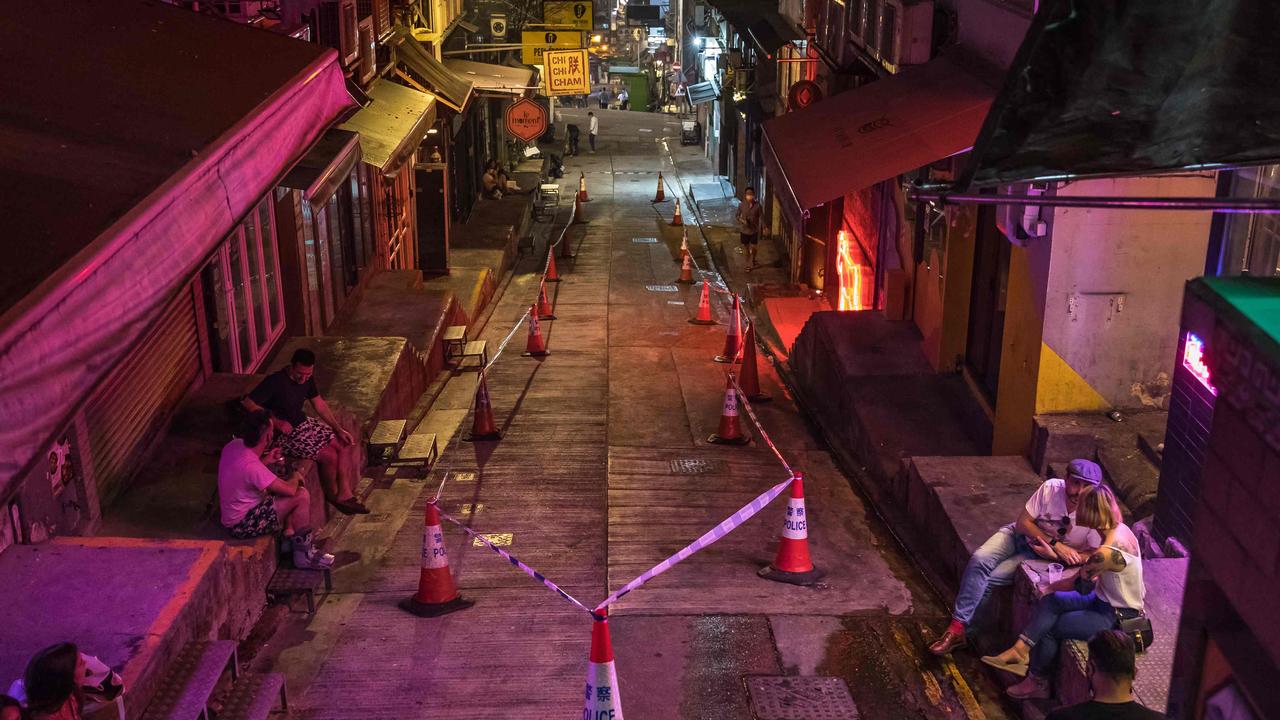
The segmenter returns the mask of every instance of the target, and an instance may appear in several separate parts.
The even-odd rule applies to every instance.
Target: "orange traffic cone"
[[[729,323],[726,327],[726,335],[724,348],[721,354],[715,357],[714,361],[718,363],[736,363],[740,361],[739,355],[742,347],[740,330],[741,324],[741,312],[739,298],[735,292],[733,310]]]
[[[482,368],[479,375],[479,383],[476,390],[473,426],[470,433],[464,435],[463,440],[469,442],[488,441],[501,439],[501,434],[496,425],[494,418],[489,394],[487,388],[485,373]]]
[[[681,284],[691,284],[694,282],[692,274],[692,266],[691,257],[687,254],[685,254],[681,268],[681,273],[679,278],[674,282]]]
[[[586,224],[589,222],[585,217],[581,196],[575,197],[574,214],[574,220],[572,224]]]
[[[683,221],[681,212],[679,199],[675,199],[675,208],[673,218],[671,222],[671,227],[683,226]]]
[[[803,492],[803,479],[801,473],[796,473],[792,479],[791,495],[788,504],[783,529],[779,539],[779,547],[774,561],[771,565],[760,570],[757,574],[764,578],[799,585],[811,585],[824,575],[821,570],[816,569],[810,558],[807,529],[807,520]]]
[[[605,610],[600,610],[600,616],[593,623],[585,692],[585,702],[582,718],[593,720],[622,720],[623,717],[617,683],[616,670]]]
[[[739,382],[739,386],[750,402],[766,402],[772,399],[771,396],[761,391],[758,377],[757,358],[754,329],[754,323],[748,320],[744,337]]]
[[[546,290],[545,281],[541,284],[536,309],[536,314],[540,320],[556,320],[553,308],[547,296]]]
[[[739,407],[733,374],[729,372],[727,380],[720,421],[717,433],[710,436],[708,442],[715,444],[740,445],[747,445],[751,439],[741,431],[739,419]]]
[[[659,203],[665,201],[665,190],[663,176],[661,172],[659,172],[658,176],[656,193],[652,203]]]
[[[433,617],[469,608],[474,605],[474,601],[460,597],[450,570],[439,514],[435,504],[427,504],[425,514],[423,546],[419,586],[415,595],[402,601],[399,605],[402,609],[421,617]]]
[[[548,248],[548,257],[544,279],[548,282],[559,282],[562,280],[558,275],[555,259],[555,255],[551,248]]]
[[[580,176],[579,187],[577,196],[580,201],[584,202],[588,202],[589,200],[585,178],[585,174],[580,171]]]
[[[523,355],[529,357],[541,357],[549,354],[546,348],[541,332],[536,305],[531,308],[528,318],[528,337],[526,349]]]
[[[698,309],[696,317],[688,321],[692,324],[703,325],[714,325],[715,323],[711,316],[710,302],[709,297],[709,283],[704,280]]]

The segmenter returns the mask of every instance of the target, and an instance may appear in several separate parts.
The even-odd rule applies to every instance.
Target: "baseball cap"
[[[1102,470],[1098,464],[1086,459],[1078,458],[1070,461],[1067,467],[1067,476],[1076,480],[1094,485],[1100,485],[1103,479]]]

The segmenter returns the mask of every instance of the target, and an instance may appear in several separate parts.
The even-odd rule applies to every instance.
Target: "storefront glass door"
[[[263,200],[222,244],[210,259],[201,274],[214,370],[225,372],[247,373],[255,371],[282,333],[285,324],[280,293],[279,270],[270,198]]]

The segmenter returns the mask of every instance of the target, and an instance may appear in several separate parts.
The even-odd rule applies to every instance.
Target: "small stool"
[[[442,337],[444,348],[445,362],[452,360],[455,356],[462,356],[467,342],[466,338],[468,327],[464,325],[455,325],[446,327]]]
[[[395,458],[398,449],[405,432],[406,420],[402,419],[379,421],[370,436],[368,443],[368,460],[371,465],[384,465]]]
[[[479,358],[480,362],[478,369],[482,369],[488,364],[487,349],[487,341],[479,340],[467,342],[464,347],[461,360],[459,364],[468,357],[475,357]]]
[[[388,464],[391,469],[412,468],[422,477],[426,477],[438,456],[437,437],[435,433],[417,433],[409,436],[400,448],[395,459]]]

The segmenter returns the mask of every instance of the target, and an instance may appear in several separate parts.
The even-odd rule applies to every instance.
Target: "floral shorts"
[[[287,435],[276,434],[272,442],[272,447],[279,447],[287,457],[309,459],[314,459],[322,449],[332,441],[335,436],[334,430],[326,424],[314,418],[308,418],[300,424],[293,427],[293,431]]]
[[[243,539],[278,533],[282,530],[280,519],[276,511],[273,498],[269,496],[249,511],[239,523],[229,529],[230,534],[236,539]]]

